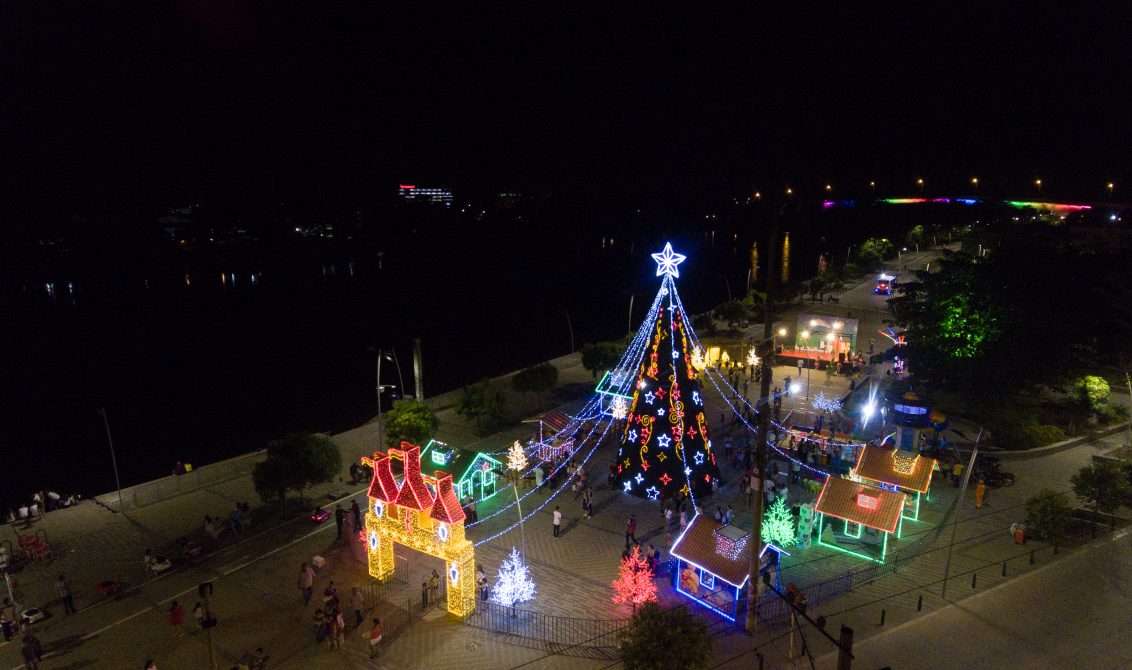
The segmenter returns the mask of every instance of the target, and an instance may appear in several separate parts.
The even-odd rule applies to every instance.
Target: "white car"
[[[151,565],[150,568],[154,575],[160,575],[170,570],[174,566],[169,558],[162,556],[157,556]]]
[[[46,612],[38,608],[33,608],[24,609],[20,616],[21,622],[24,625],[30,625],[43,620],[48,616]]]

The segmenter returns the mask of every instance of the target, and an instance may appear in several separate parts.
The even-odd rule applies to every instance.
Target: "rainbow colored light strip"
[[[1034,209],[1058,213],[1063,213],[1092,210],[1092,205],[1059,203],[1031,201],[1018,201],[1008,200],[1004,203],[1017,209]]]

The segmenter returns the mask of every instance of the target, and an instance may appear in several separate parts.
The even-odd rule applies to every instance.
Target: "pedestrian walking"
[[[337,534],[336,541],[340,541],[342,539],[343,531],[343,525],[346,517],[346,513],[341,504],[337,504],[335,510],[335,518]]]
[[[687,510],[681,509],[680,513],[679,522],[680,528],[683,529],[687,526]]]
[[[355,616],[355,627],[359,627],[363,622],[364,618],[363,614],[364,606],[364,596],[359,586],[353,586],[351,594],[351,606],[353,609]]]
[[[71,614],[77,611],[74,605],[73,596],[69,583],[64,574],[60,574],[56,582],[56,590],[61,599],[65,609],[65,614]]]
[[[168,612],[168,619],[176,638],[181,638],[184,634],[183,627],[185,614],[183,608],[175,599],[172,603]]]
[[[560,508],[557,504],[553,512],[553,537],[557,538],[560,534],[560,530],[562,517],[562,514]]]
[[[673,516],[673,511],[671,506],[665,507],[665,528],[667,529],[671,528],[672,524]]]
[[[635,535],[637,528],[637,524],[635,514],[630,514],[626,524],[625,534],[626,540],[626,547],[629,548],[631,544],[637,542]]]
[[[193,612],[194,619],[198,625],[198,629],[204,630],[205,612],[202,603],[198,601],[193,608]]]
[[[440,577],[436,570],[433,568],[429,581],[429,596],[430,604],[434,606],[438,604],[439,600]]]
[[[338,607],[339,599],[336,587],[333,580],[330,580],[324,591],[323,600],[323,604],[326,606]]]
[[[23,638],[23,642],[21,650],[26,670],[39,670],[43,655],[41,642],[31,633],[27,633]]]
[[[979,509],[983,506],[987,489],[986,485],[983,479],[980,479],[977,484],[975,491],[976,509]]]
[[[368,638],[370,650],[370,659],[375,658],[379,653],[379,646],[383,636],[383,628],[379,618],[375,617],[368,634]]]
[[[715,512],[714,511],[713,517],[716,522],[723,523],[724,519],[722,508],[721,506],[717,505]]]
[[[481,565],[476,567],[476,584],[480,595],[480,599],[486,601],[488,598],[488,579]]]
[[[313,592],[313,586],[315,574],[313,568],[305,562],[301,564],[298,580],[298,586],[303,596],[304,607],[308,606]]]
[[[362,519],[360,507],[356,499],[354,499],[351,504],[351,510],[353,521],[353,531],[356,532],[362,528]]]
[[[951,473],[954,488],[958,488],[964,468],[963,464],[957,459],[956,459],[952,466]]]
[[[345,618],[340,608],[335,608],[334,612],[331,618],[330,624],[329,649],[340,649],[344,641],[345,631]]]

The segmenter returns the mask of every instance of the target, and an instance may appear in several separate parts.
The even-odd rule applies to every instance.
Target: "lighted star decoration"
[[[631,492],[632,482],[631,480],[626,480],[623,485],[623,488],[625,493],[629,493]]]
[[[698,391],[693,391],[693,401],[698,405],[702,405],[702,400],[700,395]]]
[[[650,500],[658,500],[660,492],[655,486],[651,486],[645,491],[648,496]]]
[[[692,472],[691,468],[690,467],[686,467],[684,471],[684,473],[686,476],[690,476]]]
[[[667,242],[662,252],[651,254],[654,261],[658,264],[656,276],[670,276],[674,278],[679,278],[679,272],[677,266],[685,260],[686,256],[674,252],[670,243]]]
[[[635,429],[631,429],[628,433],[628,442],[634,442],[637,440],[638,434]]]
[[[667,473],[663,473],[659,479],[660,482],[666,487],[672,480],[672,479]]]
[[[645,394],[645,399],[647,403],[651,405],[654,403],[655,397],[653,393],[650,392]]]
[[[657,443],[659,447],[664,448],[668,448],[670,444],[671,440],[667,435],[662,435],[657,438]]]
[[[639,472],[634,478],[638,484],[643,483],[643,477]]]
[[[662,408],[658,408],[657,411],[657,415],[661,417],[665,416],[665,410]]]
[[[703,452],[697,452],[694,457],[695,463],[698,465],[703,465],[705,456]]]
[[[623,398],[618,397],[613,400],[611,407],[611,411],[613,418],[618,420],[626,418],[628,409],[626,402]]]
[[[674,360],[679,358],[680,355],[678,351],[674,350],[672,352],[672,357]]]

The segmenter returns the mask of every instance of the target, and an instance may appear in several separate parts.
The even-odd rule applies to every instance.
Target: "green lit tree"
[[[1102,377],[1091,375],[1086,375],[1077,379],[1073,385],[1074,396],[1081,407],[1090,413],[1099,413],[1107,402],[1111,394],[1111,389],[1107,381]]]
[[[796,540],[796,531],[795,524],[791,510],[787,508],[783,497],[777,497],[764,516],[762,527],[762,538],[763,542],[772,544],[780,548],[785,548],[793,545]]]
[[[415,399],[403,399],[395,402],[393,407],[384,417],[386,446],[396,446],[402,439],[421,446],[434,434],[438,426],[439,422],[430,406],[425,402]]]

